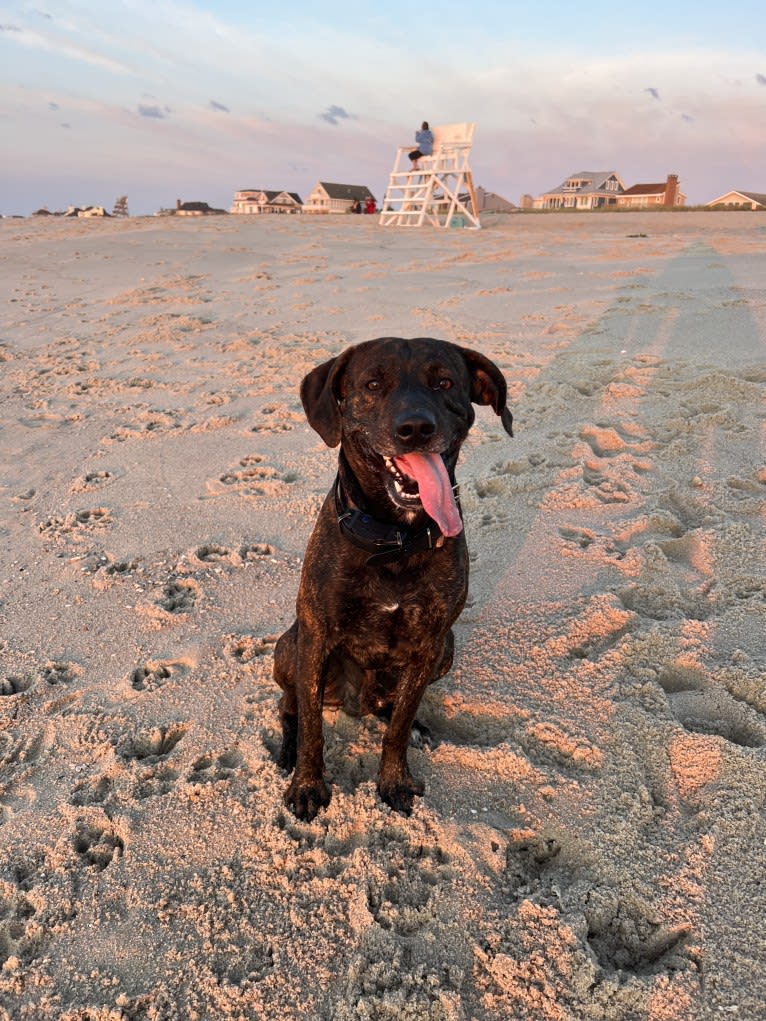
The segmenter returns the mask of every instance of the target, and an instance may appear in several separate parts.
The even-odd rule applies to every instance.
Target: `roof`
[[[333,199],[337,199],[364,200],[368,197],[372,197],[370,190],[365,186],[331,183],[320,181],[319,183],[324,189],[329,197]]]
[[[625,190],[622,194],[629,196],[634,195],[644,195],[661,194],[665,192],[667,188],[667,182],[650,184],[636,184]]]
[[[207,202],[197,201],[186,202],[178,203],[176,209],[170,211],[176,213],[189,213],[212,214],[225,214],[227,210],[211,207]]]
[[[543,194],[558,194],[564,192],[568,194],[584,194],[605,191],[605,183],[614,177],[620,186],[620,194],[625,189],[616,170],[600,171],[594,171],[582,170],[568,175],[558,187],[549,190]],[[574,179],[578,179],[586,182],[581,188],[569,188],[565,186],[567,182]]]
[[[302,201],[298,193],[288,192],[283,189],[279,190],[270,190],[259,188],[243,188],[237,193],[246,193],[263,194],[269,202],[270,202],[280,195],[285,194],[289,195],[296,203],[303,205]]]
[[[500,196],[479,186],[476,189],[477,203],[480,211],[494,212],[495,211],[511,211],[517,208],[512,202]]]

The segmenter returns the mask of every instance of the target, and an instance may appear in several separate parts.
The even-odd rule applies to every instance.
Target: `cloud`
[[[50,33],[33,31],[26,28],[21,29],[11,25],[0,26],[0,30],[14,32],[13,41],[30,48],[43,50],[73,61],[89,64],[118,74],[134,74],[134,70],[122,62],[77,41],[70,41],[65,38],[56,38]]]
[[[138,112],[141,117],[149,118],[162,119],[166,118],[171,111],[169,107],[162,108],[156,105],[139,104],[137,108]]]
[[[214,100],[210,100],[210,108],[215,111],[229,113],[230,109],[226,106]]]
[[[317,116],[321,119],[332,125],[337,126],[340,120],[345,119],[353,119],[354,115],[350,114],[342,107],[336,105],[332,105],[325,111]]]
[[[766,75],[759,73],[755,75],[757,84],[766,86]]]
[[[650,95],[656,100],[660,101],[660,95],[658,89],[650,87],[643,90]]]

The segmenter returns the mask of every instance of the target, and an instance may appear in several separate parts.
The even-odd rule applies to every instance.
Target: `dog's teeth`
[[[392,458],[382,455],[386,470],[396,479],[402,479],[403,477],[396,467]]]

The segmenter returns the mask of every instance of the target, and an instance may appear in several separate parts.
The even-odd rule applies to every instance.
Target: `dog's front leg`
[[[284,800],[298,818],[308,821],[314,818],[320,808],[329,805],[330,791],[324,781],[322,718],[323,678],[325,655],[324,643],[302,626],[299,630],[297,643],[296,684],[298,723],[297,746],[297,759],[292,779],[285,794]]]
[[[394,809],[406,815],[411,813],[415,796],[423,795],[425,786],[411,775],[407,760],[407,752],[416,713],[425,690],[434,678],[434,664],[430,662],[425,666],[403,671],[397,689],[387,730],[383,738],[378,785],[378,790],[382,799]]]

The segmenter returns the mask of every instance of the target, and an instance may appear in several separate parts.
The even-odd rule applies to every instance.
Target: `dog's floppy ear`
[[[470,375],[472,388],[471,397],[472,402],[483,405],[490,405],[501,420],[503,427],[509,435],[513,436],[512,424],[513,417],[506,404],[507,394],[507,384],[502,372],[492,361],[480,353],[464,348],[459,348],[466,363]]]
[[[300,391],[301,400],[309,423],[329,447],[337,446],[341,440],[341,416],[338,402],[340,398],[339,384],[353,349],[347,349],[342,354],[319,365],[306,375],[301,384]]]

